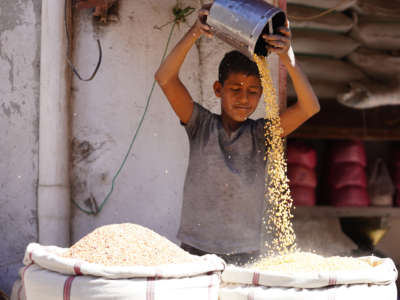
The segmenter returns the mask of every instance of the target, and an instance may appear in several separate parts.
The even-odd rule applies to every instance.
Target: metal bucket
[[[207,22],[215,36],[231,45],[251,59],[253,59],[254,53],[265,56],[268,56],[267,44],[262,37],[263,34],[278,34],[277,29],[280,27],[285,26],[286,16],[284,12],[278,8],[274,7],[262,0],[214,0],[208,17]]]

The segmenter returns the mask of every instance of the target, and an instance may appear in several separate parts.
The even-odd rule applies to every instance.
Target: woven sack
[[[22,281],[19,279],[15,281],[15,282],[13,285],[12,291],[11,293],[10,300],[26,300],[25,293],[24,289],[23,288]],[[23,268],[19,271],[21,277],[22,271],[23,273]]]
[[[392,300],[397,300],[397,292],[396,283],[392,283],[388,285],[354,284],[356,285],[336,285],[329,287],[316,289],[282,288],[235,284],[223,284],[220,290],[220,300],[247,300],[251,299],[258,300],[331,300],[348,300],[352,299],[373,300],[379,299]]]
[[[299,165],[304,166],[310,169],[314,169],[317,163],[317,155],[315,150],[311,147],[305,143],[298,141],[288,141],[287,148],[287,164],[295,164]]]
[[[368,191],[371,203],[371,205],[376,206],[392,206],[393,200],[393,195],[395,191],[395,187],[390,176],[389,171],[383,159],[379,158],[374,162],[372,169],[371,175],[368,182]]]
[[[331,148],[331,164],[342,163],[356,163],[361,165],[365,167],[367,162],[366,158],[366,154],[363,141],[347,141],[335,142]]]
[[[200,262],[149,267],[138,266],[128,267],[110,267],[81,261],[74,259],[60,257],[67,249],[51,246],[42,246],[31,242],[27,248],[24,259],[25,268],[22,273],[21,278],[27,300],[63,300],[68,299],[72,300],[109,299],[117,300],[122,299],[142,299],[147,300],[168,299],[218,299],[219,278],[224,266],[223,260],[214,255],[203,255]]]
[[[302,186],[292,186],[291,184],[290,189],[292,198],[295,206],[314,206],[316,203],[316,197],[315,188],[306,187]]]
[[[383,20],[396,20],[400,21],[400,1],[392,1],[370,0],[357,0],[357,1],[353,8],[358,14],[366,16],[370,18],[375,16],[379,17]]]
[[[344,35],[334,33],[304,30],[292,30],[292,43],[295,53],[308,55],[321,56],[326,56],[330,57],[341,58],[351,53],[357,49],[360,44],[351,38]]]
[[[348,91],[337,96],[337,101],[343,105],[349,107],[356,109],[365,109],[383,106],[396,105],[394,106],[400,105],[400,74],[393,74],[393,80],[384,82],[379,82],[375,80],[366,80],[350,82]]]
[[[347,83],[351,81],[366,79],[366,75],[356,67],[349,63],[347,63],[338,59],[317,57],[303,56],[296,56],[297,61],[303,70],[310,79],[316,79],[330,82],[334,82]]]
[[[287,12],[289,16],[294,16],[300,19],[291,18],[290,25],[291,29],[308,29],[324,31],[330,32],[345,33],[351,30],[354,24],[354,20],[342,13],[336,12],[331,13],[312,20],[306,20],[311,16],[317,15],[321,13],[321,9],[314,8],[300,5],[289,4],[287,7]],[[301,21],[300,18],[305,18]]]
[[[315,188],[317,185],[317,179],[315,170],[296,164],[289,163],[287,167],[287,174],[289,181],[290,186],[299,186],[304,187]]]
[[[359,48],[358,50],[352,53],[347,57],[350,62],[359,68],[369,76],[376,79],[381,80],[389,80],[393,79],[393,74],[400,74],[400,56],[389,55],[379,51],[363,48]]]
[[[334,82],[325,81],[316,79],[310,79],[310,83],[316,95],[320,99],[330,99],[336,101],[337,96],[344,93],[348,91],[348,83]],[[297,95],[295,91],[291,80],[288,80],[287,85],[287,96],[290,98],[297,98]]]
[[[351,33],[352,37],[366,47],[374,49],[389,50],[396,50],[400,49],[400,23],[370,22],[372,23],[360,23],[354,26]]]
[[[337,189],[347,186],[351,185],[352,186],[356,186],[360,187],[367,188],[367,177],[365,167],[357,163],[336,163],[331,165],[329,172],[329,184],[332,188]]]
[[[366,188],[355,186],[346,186],[339,189],[332,189],[331,202],[332,205],[338,207],[362,207],[369,206],[370,202],[369,196]]]
[[[389,258],[380,258],[373,256],[357,258],[368,263],[373,266],[371,269],[363,270],[344,270],[333,272],[334,271],[308,272],[291,272],[259,270],[228,265],[222,274],[221,278],[223,283],[228,284],[233,283],[255,285],[271,287],[304,288],[318,288],[327,287],[333,285],[360,284],[368,284],[387,285],[396,281],[397,277],[397,270],[393,261]]]
[[[338,0],[322,0],[324,1],[318,0],[288,0],[287,3],[290,4],[295,4],[307,6],[324,9],[329,9],[334,7],[338,4]],[[342,11],[350,8],[354,6],[357,1],[358,0],[347,0],[336,9],[338,11]]]

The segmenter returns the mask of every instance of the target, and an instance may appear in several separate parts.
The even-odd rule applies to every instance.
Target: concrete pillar
[[[39,137],[39,170],[38,207],[39,243],[63,246],[69,246],[70,238],[70,195],[69,172],[69,121],[68,104],[70,85],[70,73],[66,61],[67,43],[64,25],[64,1],[42,0],[41,62],[40,85],[40,114]]]

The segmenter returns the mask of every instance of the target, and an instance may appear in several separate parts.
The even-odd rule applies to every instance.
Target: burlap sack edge
[[[222,274],[222,282],[227,283],[234,283],[275,287],[311,288],[317,288],[336,285],[357,284],[367,284],[386,285],[396,281],[398,273],[394,263],[389,257],[383,259],[372,256],[358,258],[368,262],[372,265],[375,265],[372,270],[324,272],[301,272],[294,274],[272,271],[263,271],[247,268],[242,268],[229,265]]]
[[[116,279],[140,277],[176,278],[195,276],[212,272],[222,272],[225,268],[225,263],[222,259],[215,255],[207,255],[201,256],[199,262],[179,264],[168,264],[151,267],[141,266],[107,266],[85,262],[80,260],[68,258],[64,258],[58,255],[65,252],[68,249],[55,246],[45,246],[35,243],[30,243],[26,249],[23,264],[28,265],[34,263],[45,269],[67,275],[86,275]]]

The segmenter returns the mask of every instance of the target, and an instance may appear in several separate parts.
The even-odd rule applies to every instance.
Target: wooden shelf
[[[321,111],[292,133],[289,137],[297,138],[318,139],[360,139],[368,141],[400,141],[400,106],[386,106],[362,110],[352,109],[341,105],[336,101],[321,100]]]
[[[338,217],[387,217],[400,218],[400,207],[340,207],[324,206],[302,207],[300,206],[295,208],[294,215],[295,218],[315,218]]]
[[[350,140],[354,140],[361,139],[367,141],[400,141],[400,130],[384,129],[380,129],[348,128],[344,128],[325,126],[310,126],[304,125],[288,136],[291,138],[318,139],[333,139]]]

